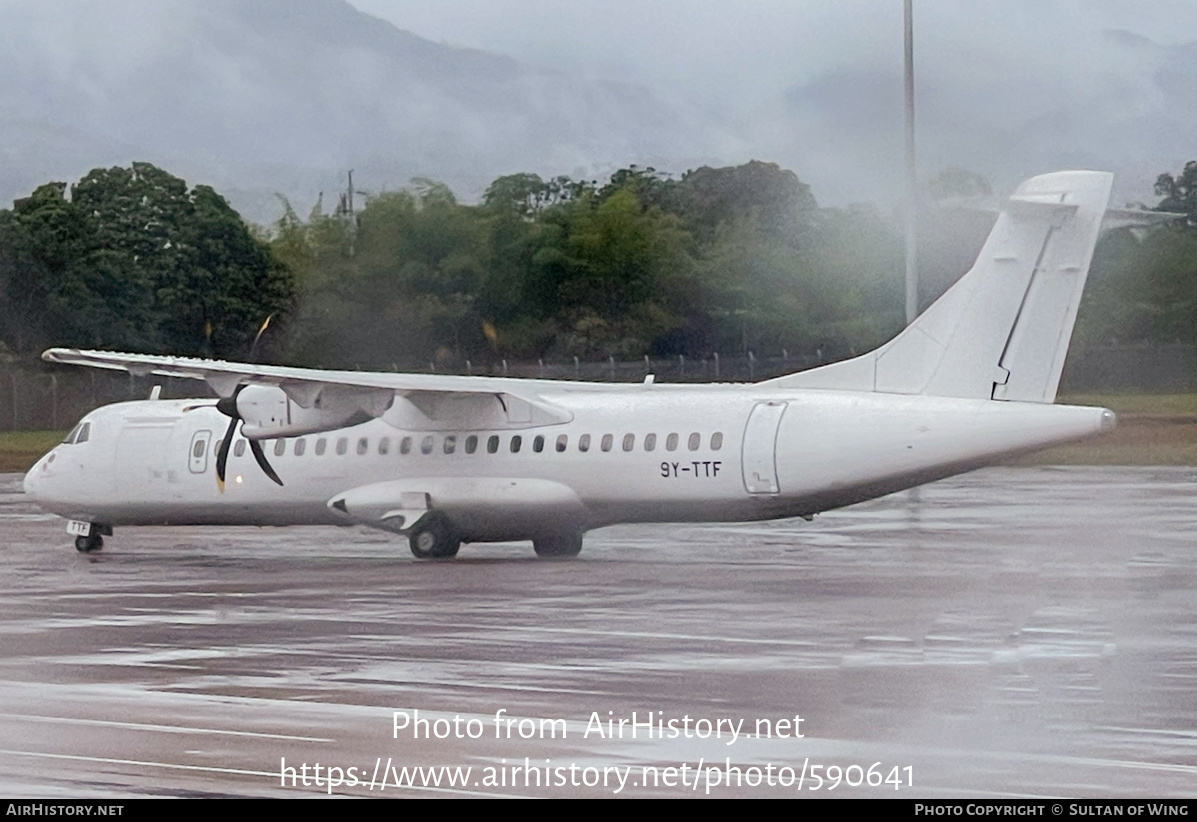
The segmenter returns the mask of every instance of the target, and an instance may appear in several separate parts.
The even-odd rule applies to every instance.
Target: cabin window
[[[676,433],[672,433],[667,436],[666,443],[666,450],[671,452],[677,449],[679,441],[679,435]]]
[[[604,434],[601,440],[600,447],[603,452],[608,452],[611,450],[613,443],[613,435],[609,434]]]
[[[327,439],[322,437],[317,440],[315,447],[315,453],[317,456],[321,456],[325,453],[327,445]],[[242,444],[239,440],[237,444],[237,455],[240,456],[243,451]]]
[[[496,454],[499,448],[500,440],[499,436],[493,435],[488,438],[487,447],[488,454]]]
[[[624,436],[622,444],[622,447],[625,452],[629,452],[634,449],[635,441],[635,435],[630,433]]]
[[[650,452],[655,450],[657,437],[655,433],[650,433],[645,436],[644,443],[644,450]]]
[[[555,447],[557,452],[562,453],[567,450],[568,440],[568,435],[562,434],[558,436]]]
[[[389,437],[382,437],[379,442],[378,449],[378,453],[385,456],[389,453],[390,443]]]
[[[306,447],[306,439],[300,438],[295,440],[293,452],[296,457],[301,456],[305,453]]]
[[[478,444],[478,439],[477,435],[468,435],[465,441],[465,452],[468,454],[473,454],[476,452]]]
[[[206,441],[202,439],[197,439],[193,447],[193,458],[202,458],[204,455],[204,450],[206,443]]]
[[[579,439],[578,443],[579,451],[586,452],[590,449],[591,436],[588,434],[584,434]]]
[[[345,437],[340,437],[336,443],[335,450],[337,455],[344,455],[347,453],[348,443],[348,439]]]
[[[434,437],[431,435],[424,437],[421,443],[421,453],[425,455],[431,454],[434,448]]]
[[[358,440],[356,448],[357,455],[364,455],[369,451],[368,439],[363,437]]]
[[[701,435],[696,432],[690,434],[688,441],[688,449],[691,451],[697,451],[701,444]]]
[[[510,451],[517,454],[520,450],[522,445],[522,437],[519,435],[515,435],[511,437],[510,446]]]
[[[402,455],[410,454],[412,445],[412,438],[409,436],[404,436],[400,442],[399,451]]]
[[[62,442],[62,444],[74,444],[77,436],[81,428],[81,424],[76,425]]]
[[[452,454],[456,451],[457,437],[454,435],[446,435],[443,441],[443,450],[445,454]]]
[[[281,456],[285,454],[286,448],[286,441],[284,437],[279,439],[275,440],[274,449],[274,454],[277,456]]]
[[[710,446],[712,451],[717,451],[721,449],[723,442],[723,436],[722,432],[716,432],[711,435]]]
[[[533,451],[537,453],[543,452],[545,443],[545,439],[543,435],[537,435],[533,441]]]
[[[88,441],[90,436],[90,429],[91,427],[90,422],[84,422],[79,428],[78,434],[74,442],[77,444],[83,443]]]
[[[246,439],[238,439],[235,444],[233,450],[235,457],[243,457],[246,447]],[[323,449],[320,444],[324,441],[322,439],[317,446],[317,452],[322,453]]]

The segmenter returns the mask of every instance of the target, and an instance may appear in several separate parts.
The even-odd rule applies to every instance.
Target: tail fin
[[[864,356],[767,381],[769,385],[784,388],[815,388],[1050,403],[1054,400],[1081,296],[1112,185],[1111,173],[1071,170],[1039,176],[1022,183],[1005,206],[971,270],[893,340]]]

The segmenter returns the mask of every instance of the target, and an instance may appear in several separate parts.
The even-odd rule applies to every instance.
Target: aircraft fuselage
[[[584,384],[566,384],[559,393],[541,393],[573,418],[562,423],[495,430],[403,430],[381,419],[319,434],[263,440],[265,452],[285,484],[279,488],[262,473],[238,435],[229,456],[227,485],[220,491],[215,478],[215,455],[228,421],[206,400],[128,402],[101,408],[85,417],[87,441],[57,446],[28,473],[25,490],[45,508],[70,519],[114,525],[186,525],[380,524],[388,510],[403,508],[403,494],[426,494],[429,509],[447,512],[465,541],[527,538],[562,530],[583,530],[619,522],[740,521],[809,515],[991,463],[1005,456],[1094,433],[1112,425],[1112,415],[1101,408],[818,390],[783,391],[755,385],[680,386],[654,385],[587,391]]]

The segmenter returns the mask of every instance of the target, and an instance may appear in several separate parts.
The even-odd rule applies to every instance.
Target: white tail
[[[1081,296],[1112,185],[1111,173],[1071,170],[1043,175],[1022,183],[1005,206],[971,270],[890,342],[864,356],[771,380],[767,384],[785,388],[815,388],[1050,403],[1054,401]]]

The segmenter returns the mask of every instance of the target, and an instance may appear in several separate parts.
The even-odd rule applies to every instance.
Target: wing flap
[[[205,359],[54,348],[43,353],[44,361],[126,371],[137,376],[157,375],[203,380],[221,397],[230,397],[240,385],[274,386],[282,390],[289,401],[306,410],[325,404],[343,405],[351,401],[372,417],[384,417],[397,395],[419,410],[423,428],[450,429],[456,427],[475,427],[470,410],[497,402],[507,414],[507,424],[499,427],[522,427],[570,422],[573,414],[545,400],[534,390],[536,382],[497,378],[426,374],[342,371],[239,363]]]

